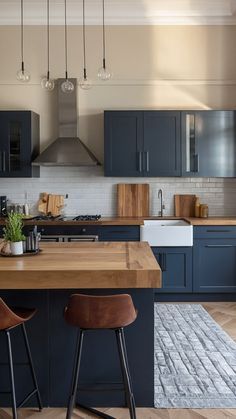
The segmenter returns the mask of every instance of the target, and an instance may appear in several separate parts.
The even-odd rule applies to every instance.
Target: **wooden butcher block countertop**
[[[190,222],[191,225],[196,226],[226,226],[224,225],[232,226],[236,226],[236,217],[216,217],[200,218],[196,218],[192,217],[194,218],[187,218],[186,220]]]
[[[41,226],[46,225],[56,225],[60,226],[65,225],[72,225],[76,226],[83,225],[99,225],[104,226],[115,225],[119,226],[120,225],[124,226],[125,225],[129,226],[136,225],[144,225],[144,219],[154,220],[167,219],[182,219],[188,221],[192,225],[198,226],[211,225],[219,226],[228,225],[236,226],[236,217],[210,217],[206,218],[184,217],[176,217],[172,216],[158,217],[151,216],[153,217],[106,217],[102,218],[98,221],[75,221],[71,220],[61,221],[60,220],[50,221],[45,220],[45,221],[24,220],[25,225],[37,225]],[[0,217],[0,225],[5,225],[5,219]]]
[[[80,289],[117,288],[161,288],[161,270],[147,242],[92,242],[90,243],[41,243],[42,252],[35,256],[6,257],[0,256],[0,289],[69,289],[76,288]]]

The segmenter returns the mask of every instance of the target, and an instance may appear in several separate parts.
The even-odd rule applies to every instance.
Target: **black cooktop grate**
[[[101,217],[101,215],[79,215],[75,217],[72,219],[75,221],[98,221]]]

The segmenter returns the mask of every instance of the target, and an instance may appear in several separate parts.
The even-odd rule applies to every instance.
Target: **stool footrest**
[[[37,389],[34,389],[32,392],[27,395],[24,399],[17,407],[17,408],[21,408],[31,397],[37,393]]]
[[[124,387],[123,383],[117,382],[112,382],[108,383],[103,383],[87,384],[83,384],[79,385],[78,390],[81,391],[100,391],[104,392],[117,391],[124,391]]]
[[[95,415],[104,419],[116,419],[116,418],[105,413],[101,412],[96,409],[83,405],[82,404],[76,403],[76,408],[79,408],[89,412]]]

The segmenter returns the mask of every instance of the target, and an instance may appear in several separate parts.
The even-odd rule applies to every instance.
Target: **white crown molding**
[[[154,0],[106,0],[106,24],[109,25],[232,25],[236,24],[236,0],[190,0]],[[25,25],[44,25],[46,21],[46,0],[25,0],[24,7]],[[0,5],[0,25],[18,25],[20,21],[20,0],[1,0]],[[86,23],[89,25],[100,25],[102,20],[101,0],[90,0],[86,2]],[[73,25],[82,25],[82,0],[68,0],[68,24]],[[61,25],[64,23],[63,16],[64,11],[63,0],[51,0],[51,25]]]

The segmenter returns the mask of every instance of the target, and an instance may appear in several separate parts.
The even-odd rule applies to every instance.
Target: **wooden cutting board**
[[[174,195],[175,212],[175,216],[180,217],[194,217],[195,215],[195,203],[196,195],[192,195],[188,194],[190,195]]]
[[[149,184],[117,184],[117,213],[119,217],[149,217]]]
[[[64,196],[62,195],[56,195],[52,194],[42,193],[38,204],[38,211],[46,215],[48,215],[57,216],[61,214],[61,209],[63,208],[64,204]]]
[[[59,195],[49,194],[48,197],[48,201],[47,212],[48,214],[53,216],[57,216],[61,214],[61,210],[64,204],[64,199],[63,195]]]

